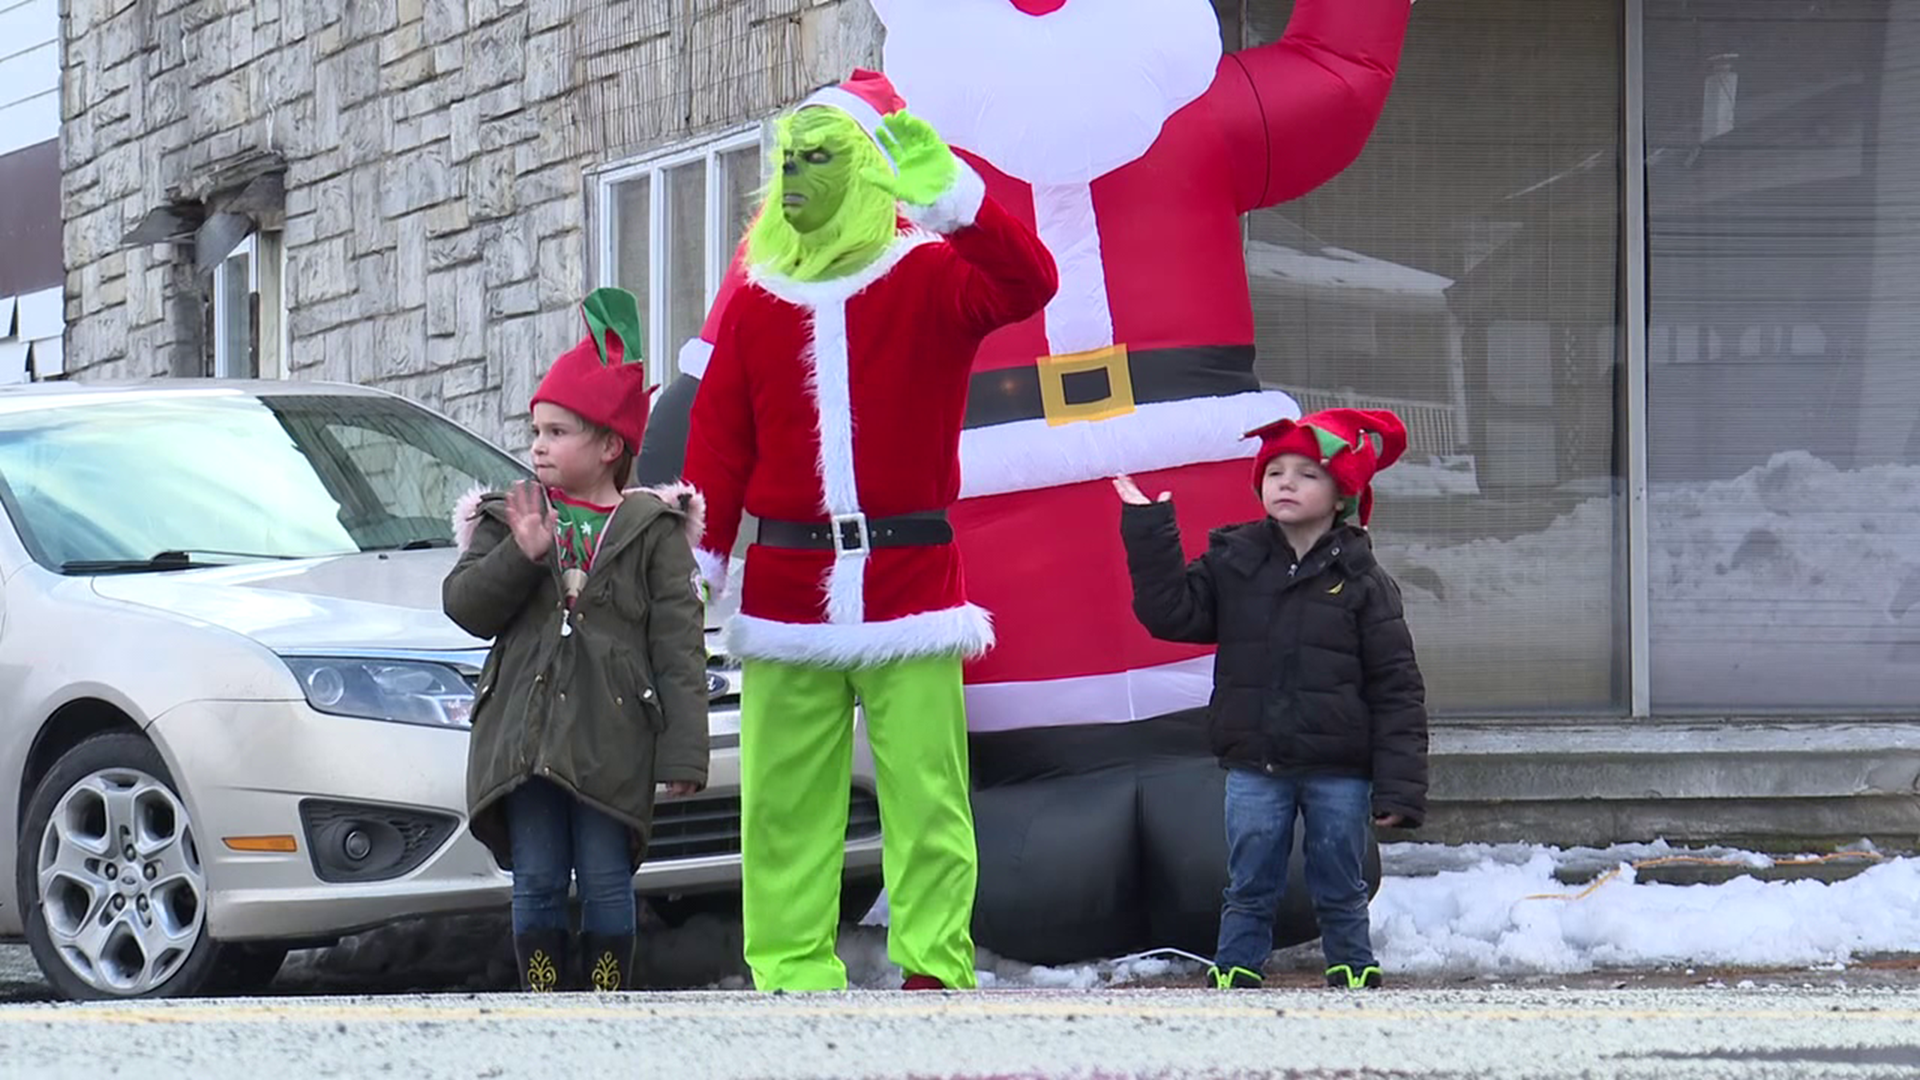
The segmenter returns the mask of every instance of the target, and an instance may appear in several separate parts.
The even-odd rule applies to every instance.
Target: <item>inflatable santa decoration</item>
[[[1162,944],[1211,942],[1219,885],[1218,779],[1191,716],[1209,693],[1210,650],[1155,641],[1134,620],[1108,477],[1125,471],[1153,490],[1177,490],[1182,533],[1200,544],[1210,527],[1260,512],[1244,482],[1250,428],[1300,412],[1288,395],[1262,388],[1254,372],[1254,329],[1240,216],[1299,197],[1335,177],[1360,154],[1388,97],[1409,19],[1409,0],[1297,0],[1285,35],[1274,43],[1226,54],[1213,5],[1200,0],[872,0],[887,29],[884,69],[910,107],[936,126],[1013,215],[1033,226],[1056,260],[1061,288],[1042,314],[989,336],[976,356],[961,447],[963,489],[951,516],[967,565],[969,599],[993,612],[999,645],[967,668],[967,692],[982,850],[979,940],[1001,952],[1042,962]],[[681,351],[682,372],[697,378],[711,345],[708,331]],[[1020,824],[1018,846],[995,846],[999,820]],[[732,272],[713,308],[712,328],[739,278]],[[1111,896],[1130,889],[1140,902],[1115,905]],[[649,466],[669,477],[671,460]]]

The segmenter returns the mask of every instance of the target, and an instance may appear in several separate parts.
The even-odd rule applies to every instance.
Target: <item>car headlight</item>
[[[314,657],[285,657],[312,708],[328,714],[463,730],[470,728],[474,694],[466,679],[455,668],[431,662],[393,659]]]

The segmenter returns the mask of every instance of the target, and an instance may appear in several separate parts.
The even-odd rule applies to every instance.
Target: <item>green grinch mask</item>
[[[858,146],[849,148],[843,115],[817,108],[801,111],[788,126],[779,149],[781,165],[779,186],[783,216],[795,231],[806,236],[827,227],[843,205],[854,177]],[[854,132],[865,143],[864,133]]]
[[[876,260],[893,241],[898,227],[896,197],[874,178],[891,170],[878,147],[854,119],[838,109],[811,106],[785,118],[778,125],[777,166],[764,206],[748,235],[748,258],[755,266],[798,281],[827,281],[854,273]]]

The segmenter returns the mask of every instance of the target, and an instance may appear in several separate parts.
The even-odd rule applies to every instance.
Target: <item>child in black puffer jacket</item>
[[[1260,986],[1298,816],[1305,823],[1305,875],[1321,930],[1329,986],[1375,988],[1383,979],[1372,952],[1363,862],[1369,825],[1416,828],[1425,817],[1428,739],[1424,689],[1396,583],[1374,558],[1365,526],[1372,510],[1371,477],[1397,459],[1406,446],[1405,428],[1393,413],[1336,408],[1252,431],[1262,442],[1252,475],[1267,515],[1262,520],[1216,530],[1204,555],[1186,563],[1169,493],[1151,503],[1128,476],[1116,477],[1137,617],[1148,631],[1161,639],[1217,645],[1214,692],[1208,713],[1213,749],[1229,772],[1225,791],[1230,873],[1210,984],[1222,988]]]

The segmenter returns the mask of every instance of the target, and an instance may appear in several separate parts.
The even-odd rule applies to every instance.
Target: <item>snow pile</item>
[[[1834,884],[1811,880],[1769,882],[1743,876],[1718,885],[1637,884],[1631,865],[1584,896],[1555,879],[1556,853],[1542,849],[1520,865],[1489,859],[1467,869],[1445,871],[1428,877],[1387,877],[1372,907],[1374,945],[1386,968],[1413,973],[1569,973],[1605,968],[1647,968],[1681,964],[1788,967],[1846,963],[1861,955],[1920,949],[1920,858],[1892,859]]]
[[[1660,842],[1599,849],[1518,846],[1393,844],[1381,848],[1387,875],[1372,905],[1373,943],[1385,969],[1419,975],[1566,974],[1612,968],[1643,969],[1683,965],[1769,967],[1841,966],[1868,954],[1920,951],[1920,858],[1890,858],[1842,881],[1765,882],[1745,876],[1721,884],[1680,886],[1637,882],[1633,862],[1687,856],[1764,868],[1774,863],[1767,855],[1722,848],[1680,850]],[[1033,967],[979,951],[980,986],[1088,989],[1157,980],[1196,981],[1206,960],[1169,951],[1058,968]],[[898,987],[901,973],[885,959],[885,897],[857,928],[844,928],[839,949],[854,986],[875,989]],[[1555,869],[1616,874],[1589,892],[1556,880]]]

